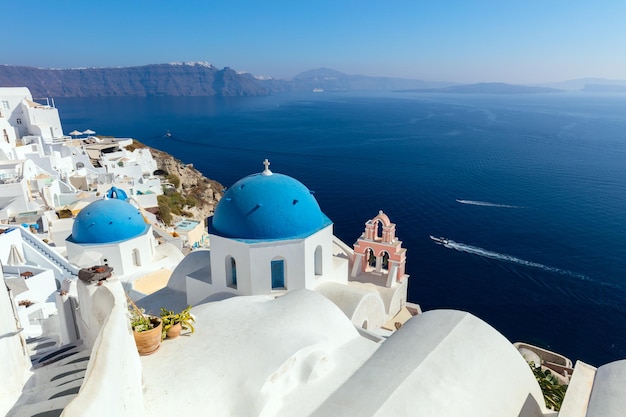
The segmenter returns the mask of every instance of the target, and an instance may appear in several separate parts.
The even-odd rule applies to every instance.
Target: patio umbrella
[[[88,129],[84,131],[81,133],[87,135],[92,135],[96,133],[95,131]]]
[[[22,255],[15,244],[12,244],[10,249],[9,256],[7,261],[7,265],[14,266],[24,265],[25,261]]]
[[[70,131],[69,135],[74,136],[82,135],[84,133],[79,131],[75,130],[71,132]]]

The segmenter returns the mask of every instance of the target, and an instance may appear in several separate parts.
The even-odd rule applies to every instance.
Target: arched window
[[[372,267],[376,267],[376,256],[374,255],[374,251],[370,248],[369,247],[366,251],[368,266]]]
[[[225,260],[226,280],[226,285],[232,288],[237,289],[237,273],[236,262],[234,258],[228,255]]]
[[[317,246],[315,250],[314,257],[314,272],[316,276],[318,276],[322,275],[323,271],[322,270],[322,248],[321,246]]]
[[[16,120],[16,124],[21,125],[22,123],[22,122],[21,118],[17,118]]]
[[[76,169],[80,169],[85,167],[83,166],[85,166],[83,162],[77,162],[76,165]]]
[[[271,261],[271,276],[272,288],[273,290],[278,289],[286,289],[285,282],[285,261],[282,259],[276,259]]]
[[[388,270],[389,268],[388,263],[389,265],[389,253],[385,251],[385,252],[382,253],[382,261],[381,265],[382,269]]]
[[[376,220],[376,235],[375,240],[382,241],[383,239],[383,225],[382,221],[378,220],[377,222]]]
[[[141,262],[139,250],[135,248],[135,249],[132,250],[132,254],[133,264],[136,266],[141,266]]]

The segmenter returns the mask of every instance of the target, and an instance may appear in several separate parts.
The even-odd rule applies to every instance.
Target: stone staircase
[[[44,337],[27,339],[27,346],[33,366],[32,368],[33,374],[25,385],[21,396],[14,407],[8,412],[7,417],[59,417],[64,409],[76,396],[83,382],[90,357],[90,351],[83,346],[81,341],[59,347],[56,340]]]

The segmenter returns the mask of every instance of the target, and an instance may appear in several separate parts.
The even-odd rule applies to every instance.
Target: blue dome
[[[279,240],[303,238],[331,224],[331,220],[323,214],[317,202],[309,190],[300,182],[288,176],[280,174],[265,175],[261,173],[248,176],[240,180],[228,189],[216,207],[210,228],[210,232],[220,236],[237,239],[272,240]]]
[[[80,211],[74,222],[72,230],[71,240],[76,243],[110,243],[129,239],[137,236],[145,232],[149,226],[145,222],[143,217],[138,209],[129,203],[118,199],[101,199],[93,202]]]

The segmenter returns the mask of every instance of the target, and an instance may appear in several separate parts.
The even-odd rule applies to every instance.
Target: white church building
[[[204,300],[233,296],[267,295],[275,297],[297,289],[315,290],[338,305],[355,325],[368,329],[380,328],[406,308],[408,276],[404,272],[405,255],[400,242],[395,237],[395,227],[382,212],[374,219],[368,222],[369,226],[358,241],[358,253],[334,236],[332,222],[321,210],[311,191],[300,182],[289,176],[272,172],[266,159],[264,171],[241,179],[227,189],[209,221],[210,250],[184,258],[179,268],[186,271],[184,275],[173,273],[169,284],[185,290],[188,304],[196,305]],[[360,250],[366,251],[375,261],[369,264]],[[378,223],[385,232],[380,235],[367,231],[377,229]],[[411,315],[405,311],[400,323]],[[392,244],[383,241],[393,240]]]

